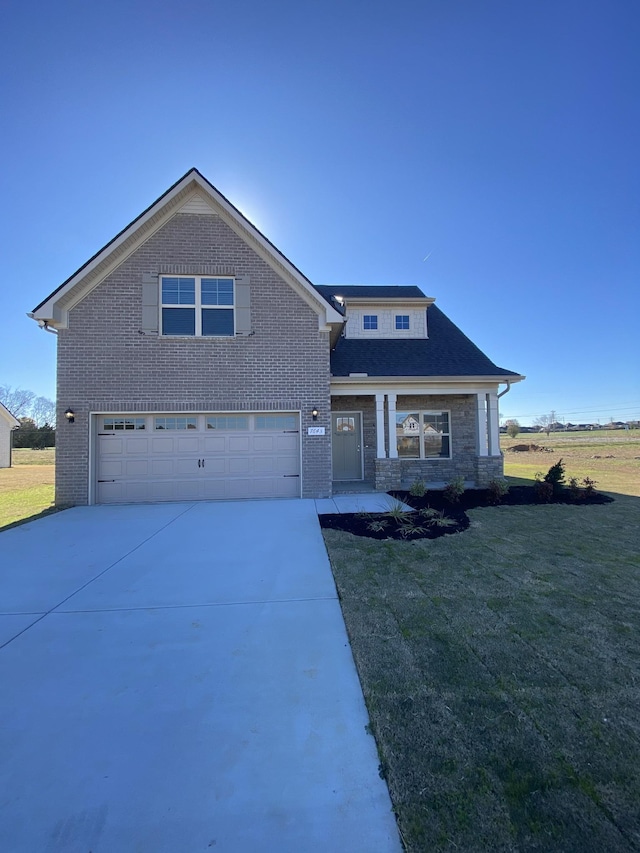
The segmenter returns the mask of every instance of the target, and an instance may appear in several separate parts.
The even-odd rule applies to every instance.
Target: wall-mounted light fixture
[[[318,417],[319,411],[318,413],[318,408],[315,406],[314,406],[311,413],[312,415],[313,420],[316,421]]]
[[[64,412],[65,418],[66,418],[68,423],[74,423],[75,419],[75,415],[74,411],[70,408],[66,408],[68,409]]]

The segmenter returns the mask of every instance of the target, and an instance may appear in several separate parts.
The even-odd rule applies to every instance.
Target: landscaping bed
[[[468,510],[493,506],[523,506],[541,504],[600,505],[609,503],[614,499],[593,489],[561,487],[544,491],[542,480],[532,486],[511,486],[505,494],[499,496],[494,489],[477,489],[465,490],[454,500],[444,491],[430,491],[420,496],[404,490],[389,492],[399,502],[390,512],[380,513],[327,514],[319,516],[321,528],[339,530],[356,535],[380,540],[391,539],[410,541],[418,539],[434,539],[447,534],[461,533],[469,528]],[[409,505],[413,511],[403,511],[400,503]]]

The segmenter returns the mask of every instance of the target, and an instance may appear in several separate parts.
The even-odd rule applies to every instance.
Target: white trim
[[[488,457],[487,413],[486,406],[487,394],[480,392],[476,396],[476,433],[477,453],[479,457]]]
[[[129,226],[112,242],[105,247],[88,263],[79,270],[59,289],[50,295],[33,313],[33,320],[47,320],[49,326],[57,328],[66,328],[68,321],[68,312],[108,275],[157,231],[186,204],[194,197],[204,198],[238,236],[251,246],[279,275],[283,276],[319,317],[319,328],[323,329],[334,323],[343,325],[344,317],[320,295],[311,284],[276,247],[271,244],[227,199],[193,168],[166,194],[159,199],[140,217]],[[77,294],[63,306],[59,305],[78,285],[82,285]]]
[[[393,393],[387,393],[388,409],[388,430],[389,440],[388,444],[389,450],[389,458],[398,458],[397,441],[395,440],[396,436],[396,421],[395,423],[397,400],[397,394]]]
[[[386,458],[385,438],[384,415],[384,393],[377,392],[375,396],[376,424],[376,458]]]
[[[8,424],[11,429],[15,429],[20,426],[20,422],[0,401],[0,415]]]
[[[499,423],[498,400],[495,392],[490,392],[486,395],[487,405],[487,424],[489,448],[489,456],[501,456],[499,434]]]

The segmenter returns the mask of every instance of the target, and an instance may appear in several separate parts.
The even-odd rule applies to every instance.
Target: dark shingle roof
[[[498,367],[450,321],[438,307],[431,305],[427,311],[429,339],[378,339],[370,338],[358,339],[340,338],[331,356],[331,372],[334,377],[347,376],[351,373],[365,373],[371,376],[476,376],[516,377],[517,373]]]
[[[341,296],[347,299],[352,298],[365,298],[396,299],[425,298],[425,294],[416,286],[358,285],[315,285],[315,289],[326,299],[337,296]]]

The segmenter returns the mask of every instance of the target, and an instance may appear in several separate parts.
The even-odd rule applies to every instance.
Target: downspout
[[[47,332],[57,335],[58,331],[54,329],[49,327],[47,320],[42,320],[38,319],[40,320],[36,320],[40,328]],[[27,313],[27,316],[31,319],[36,319],[33,313]]]
[[[510,391],[511,387],[511,383],[510,380],[505,380],[506,382],[507,387],[501,392],[497,394],[497,399],[499,399]]]

